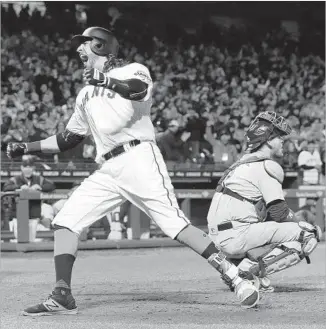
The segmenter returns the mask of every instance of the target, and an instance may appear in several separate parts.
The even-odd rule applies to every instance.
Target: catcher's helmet
[[[72,39],[72,46],[77,47],[86,41],[91,41],[90,46],[92,52],[99,56],[107,56],[110,54],[117,56],[119,48],[119,45],[117,40],[111,31],[100,27],[90,27],[85,30],[82,35],[75,35]]]
[[[247,142],[247,149],[251,151],[256,149],[269,140],[277,136],[282,136],[290,134],[292,130],[290,126],[284,117],[277,115],[276,112],[271,112],[267,111],[259,113],[250,125],[246,134]]]

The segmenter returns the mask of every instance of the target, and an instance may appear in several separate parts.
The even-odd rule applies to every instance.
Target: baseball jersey
[[[313,153],[307,151],[303,151],[299,154],[298,161],[298,165],[299,167],[303,165],[312,166],[317,166],[317,165],[321,166],[322,164],[319,152],[315,150]],[[317,169],[315,168],[311,168],[313,169],[304,169],[303,174],[303,180],[304,184],[318,184],[319,180],[319,173]]]
[[[262,197],[267,204],[277,199],[284,200],[284,195],[282,189],[282,185],[274,178],[269,175],[266,171],[263,160],[258,162],[254,162],[243,164],[239,166],[227,176],[223,183],[224,186],[244,197],[258,202]]]
[[[118,146],[132,140],[136,139],[150,141],[155,141],[155,137],[154,128],[150,116],[150,111],[152,103],[152,91],[153,85],[149,71],[145,66],[137,63],[132,63],[121,67],[115,68],[106,73],[110,77],[121,80],[138,79],[146,83],[148,86],[147,94],[142,101],[133,101],[124,98],[112,90],[102,87],[88,85],[83,88],[79,93],[76,100],[75,110],[66,127],[70,131],[83,136],[92,134],[96,145],[96,149],[97,153],[95,161],[100,164],[104,161],[103,155]]]

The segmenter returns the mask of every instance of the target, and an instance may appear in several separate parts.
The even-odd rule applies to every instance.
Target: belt
[[[130,147],[133,147],[138,145],[142,142],[139,140],[133,140],[125,144],[118,146],[112,150],[103,155],[104,159],[107,160],[116,157],[121,154],[124,153],[130,149]]]
[[[222,231],[227,230],[233,228],[233,226],[232,222],[228,222],[221,224],[217,226],[218,230],[218,231]]]
[[[229,229],[236,228],[242,226],[247,226],[253,223],[245,222],[240,222],[234,221],[235,225],[230,221],[229,221],[218,225],[217,224],[218,231],[224,231]]]
[[[219,185],[216,190],[218,192],[223,194],[228,195],[241,201],[246,201],[252,203],[254,205],[259,201],[256,201],[243,197],[237,193],[231,190],[226,187]]]

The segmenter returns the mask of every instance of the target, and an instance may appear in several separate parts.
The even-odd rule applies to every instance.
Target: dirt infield
[[[3,253],[1,261],[1,329],[50,329],[54,328],[71,329],[146,329],[214,329],[285,328],[324,328],[325,318],[325,242],[318,247],[311,258],[312,264],[308,266],[305,262],[272,277],[277,291],[272,294],[265,294],[259,308],[251,310],[241,309],[232,293],[227,290],[214,270],[193,252],[185,248],[172,248],[98,251],[81,251],[75,265],[73,279],[73,291],[80,311],[78,315],[32,318],[24,317],[19,314],[23,308],[41,301],[50,293],[54,279],[52,253]]]

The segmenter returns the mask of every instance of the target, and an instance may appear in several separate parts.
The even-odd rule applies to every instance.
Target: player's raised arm
[[[82,89],[77,98],[76,102],[75,111],[71,117],[68,123],[64,132],[54,135],[42,140],[33,142],[13,143],[9,143],[6,146],[6,153],[9,158],[14,158],[19,157],[25,154],[35,154],[39,153],[52,154],[63,152],[67,150],[71,149],[78,145],[89,133],[89,127],[81,111],[81,103],[83,91]]]
[[[130,74],[130,78],[123,79],[119,79],[109,76],[109,74],[104,73],[94,68],[90,69],[85,69],[84,73],[84,77],[87,82],[92,85],[97,86],[101,86],[112,90],[119,94],[122,97],[129,100],[138,101],[143,101],[148,93],[148,91],[152,84],[152,81],[149,74],[147,68],[142,65],[138,64],[129,65],[131,69]],[[134,71],[132,66],[136,66],[140,68]]]

